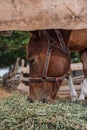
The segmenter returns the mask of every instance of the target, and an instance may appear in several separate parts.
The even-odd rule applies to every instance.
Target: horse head
[[[63,47],[62,49],[61,46],[60,43],[63,39],[61,39],[59,40],[57,36],[58,34],[53,30],[45,30],[43,31],[32,32],[33,34],[28,45],[28,50],[27,55],[30,67],[30,75],[29,80],[30,90],[30,94],[29,99],[31,99],[31,101],[40,100],[38,101],[49,102],[54,102],[58,91],[59,90],[62,79],[61,77],[63,77],[68,70],[70,65],[70,60],[69,56],[66,52],[66,50],[63,50],[63,48],[68,49],[67,48],[67,45],[70,34],[70,30],[67,34],[64,30],[60,30],[63,35],[64,40]],[[60,32],[58,32],[59,33],[60,36]],[[59,37],[61,38],[61,36]]]

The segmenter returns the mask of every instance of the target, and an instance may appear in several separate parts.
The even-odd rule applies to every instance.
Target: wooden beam
[[[0,31],[5,30],[25,30],[27,31],[32,30],[49,29],[61,28],[66,29],[80,29],[87,28],[87,0],[46,0],[48,1],[42,0],[0,0]]]
[[[82,63],[71,63],[71,70],[73,71],[82,70],[83,68],[82,67]]]

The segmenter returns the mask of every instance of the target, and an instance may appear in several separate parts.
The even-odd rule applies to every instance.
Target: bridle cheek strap
[[[52,47],[50,43],[48,43],[48,48],[47,49],[45,61],[42,74],[42,78],[46,78],[47,77],[47,73],[49,65],[51,55]]]

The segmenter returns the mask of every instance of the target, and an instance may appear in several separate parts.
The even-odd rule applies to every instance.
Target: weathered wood
[[[20,58],[18,57],[15,64],[13,72],[15,73],[16,72],[17,74],[19,67]]]
[[[15,76],[20,73],[18,73],[19,66],[20,58],[17,58],[16,62],[14,66],[10,71],[9,69],[9,72],[3,76],[3,86],[4,86],[8,89],[13,88],[11,89],[16,89],[20,81],[19,77]]]
[[[73,71],[82,70],[82,63],[72,63],[71,66],[71,70]]]
[[[34,30],[58,28],[71,29],[78,29],[87,28],[87,0],[46,0],[48,1],[42,0],[0,0],[0,30],[27,30],[25,31]]]

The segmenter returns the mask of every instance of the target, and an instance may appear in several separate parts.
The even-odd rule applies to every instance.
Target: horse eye
[[[33,64],[35,60],[35,58],[30,58],[29,61],[30,64]]]

